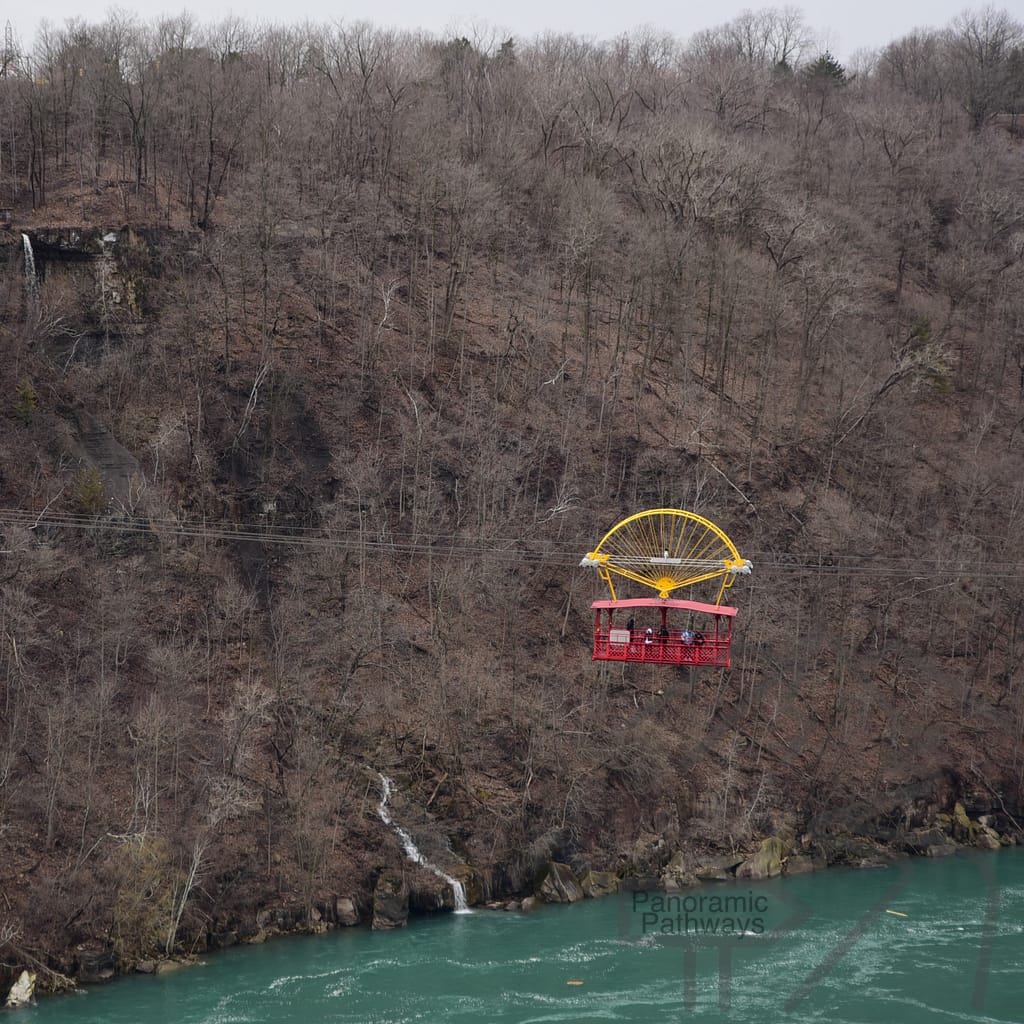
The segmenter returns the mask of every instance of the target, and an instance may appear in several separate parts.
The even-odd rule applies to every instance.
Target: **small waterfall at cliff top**
[[[378,806],[378,814],[383,823],[393,830],[398,836],[409,859],[429,870],[451,887],[456,913],[470,913],[463,884],[457,879],[451,876],[429,861],[420,851],[407,831],[397,824],[392,818],[387,805],[394,787],[393,781],[382,773],[377,772],[381,782],[382,797]]]

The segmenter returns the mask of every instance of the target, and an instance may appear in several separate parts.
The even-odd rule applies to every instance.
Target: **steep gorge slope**
[[[720,78],[692,53],[658,63],[643,47],[560,51],[553,40],[512,57],[357,30],[323,39],[253,37],[249,53],[214,60],[216,39],[160,62],[166,107],[151,112],[144,180],[124,176],[138,141],[128,125],[97,151],[92,108],[67,110],[80,129],[51,154],[44,201],[33,211],[24,185],[3,243],[7,364],[0,477],[3,530],[0,833],[5,965],[33,962],[89,978],[161,953],[339,917],[339,897],[365,918],[380,873],[403,868],[402,848],[377,818],[377,768],[399,781],[399,810],[438,860],[471,864],[493,893],[527,889],[546,858],[637,874],[657,873],[676,850],[735,850],[776,832],[826,847],[838,836],[922,824],[959,801],[1010,830],[1021,809],[1021,467],[1019,137],[998,117],[975,131],[962,113],[903,92],[879,70],[861,82],[770,76],[741,61],[758,119],[732,121],[706,99]],[[724,526],[756,569],[733,593],[741,611],[732,669],[695,675],[593,665],[589,603],[600,591],[577,561],[623,515],[660,505],[693,508]],[[218,87],[235,112],[204,154],[199,82]],[[447,899],[434,876],[408,868],[419,908]],[[34,244],[39,281],[26,287],[22,231]]]

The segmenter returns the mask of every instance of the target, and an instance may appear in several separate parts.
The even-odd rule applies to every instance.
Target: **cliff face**
[[[395,814],[434,863],[460,871],[480,898],[531,889],[546,861],[645,877],[689,876],[722,849],[768,874],[783,858],[860,861],[883,839],[906,850],[983,836],[980,814],[1006,834],[1021,814],[1020,387],[1014,329],[1020,321],[1021,252],[1002,197],[1019,193],[1019,138],[910,100],[881,78],[815,92],[813,81],[751,78],[766,98],[758,126],[738,127],[697,111],[698,80],[651,68],[628,88],[596,53],[589,72],[642,99],[613,117],[592,89],[557,78],[538,50],[511,64],[431,51],[416,89],[375,83],[349,93],[313,65],[267,92],[265,74],[245,81],[280,116],[233,144],[222,138],[205,157],[224,178],[204,194],[195,151],[161,151],[180,135],[151,135],[151,181],[119,181],[109,155],[86,192],[65,151],[52,157],[45,203],[32,213],[24,187],[2,238],[6,371],[0,475],[2,685],[0,763],[0,961],[92,979],[165,955],[286,929],[368,921],[375,890],[394,889],[420,910],[451,902],[438,876],[411,865],[379,814],[378,768],[397,780]],[[731,669],[711,672],[594,665],[589,650],[596,583],[577,563],[612,524],[635,510],[689,507],[722,525],[755,567],[730,597],[739,608]],[[537,123],[510,99],[543,82],[579,99]],[[892,166],[893,125],[902,125],[907,171]],[[218,75],[249,75],[242,61],[221,63]],[[456,66],[479,105],[453,87]],[[384,96],[401,96],[383,129]]]

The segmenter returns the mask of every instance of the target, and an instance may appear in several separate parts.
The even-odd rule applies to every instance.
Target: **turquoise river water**
[[[224,950],[174,974],[121,979],[110,985],[45,1001],[10,1018],[20,1024],[129,1024],[219,1024],[257,1022],[271,1024],[453,1022],[460,1024],[629,1021],[649,1023],[691,1020],[765,1023],[774,1021],[896,1024],[1024,1021],[1024,849],[930,860],[915,859],[890,868],[860,871],[837,870],[761,883],[709,886],[670,898],[662,894],[631,894],[569,906],[545,906],[528,915],[482,910],[417,919],[405,930],[386,932],[351,929]]]

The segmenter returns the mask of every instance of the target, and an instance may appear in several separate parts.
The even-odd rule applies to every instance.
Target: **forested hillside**
[[[434,859],[496,895],[527,891],[544,861],[655,876],[676,852],[748,851],[772,834],[826,860],[843,859],[841,836],[893,837],[963,808],[1011,836],[1022,809],[1024,686],[1024,26],[991,8],[889,43],[844,69],[794,13],[759,12],[686,41],[644,33],[600,44],[562,35],[528,40],[405,36],[363,25],[287,28],[111,18],[45,30],[30,54],[5,53],[0,81],[1,346],[0,550],[0,972],[33,963],[48,979],[102,977],[160,955],[368,915],[381,873],[406,872],[414,909],[447,898],[434,876],[411,867],[377,814],[380,770],[396,779],[395,811]],[[579,559],[624,515],[658,506],[691,509],[721,525],[755,569],[729,593],[739,610],[731,669],[700,672],[593,664],[590,602],[604,592]]]

